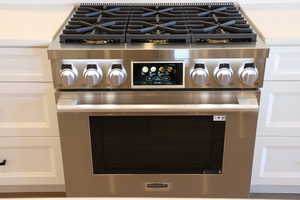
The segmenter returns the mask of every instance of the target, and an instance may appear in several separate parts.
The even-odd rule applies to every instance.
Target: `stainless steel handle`
[[[257,112],[259,107],[258,105],[256,96],[245,96],[236,96],[239,103],[235,104],[81,104],[75,99],[59,99],[57,105],[57,112],[86,112],[109,113],[145,113],[149,112],[154,113],[175,113],[198,112],[242,112]]]

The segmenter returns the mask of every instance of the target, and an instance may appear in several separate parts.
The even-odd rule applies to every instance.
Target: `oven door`
[[[57,105],[66,183],[66,192],[68,196],[192,196],[238,197],[245,196],[249,193],[253,148],[255,136],[258,106],[257,102],[258,92],[247,91],[241,92],[201,91],[122,91],[114,92],[97,92],[59,93]]]

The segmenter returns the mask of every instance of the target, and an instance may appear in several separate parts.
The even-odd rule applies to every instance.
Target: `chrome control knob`
[[[219,66],[215,69],[214,74],[215,78],[220,85],[225,86],[227,85],[232,81],[233,73],[232,69],[231,69],[229,64],[225,63],[221,63],[223,64],[219,64]]]
[[[112,86],[117,87],[115,86],[119,86],[124,83],[127,77],[127,74],[125,70],[122,66],[121,64],[113,64],[111,68],[108,75],[109,80]]]
[[[99,66],[95,64],[88,64],[86,69],[85,70],[83,74],[84,78],[84,81],[86,85],[90,87],[93,86],[94,86],[101,82],[102,78],[103,78],[103,74],[101,68],[97,67]]]
[[[193,82],[194,83],[199,86],[201,86],[205,85],[208,81],[209,74],[207,69],[205,65],[206,64],[195,64],[194,68],[191,70],[190,75],[191,78]]]
[[[244,83],[243,84],[250,86],[253,86],[258,79],[258,72],[257,68],[256,68],[254,63],[246,63],[240,68],[239,72],[239,76],[240,80]]]
[[[70,64],[64,64],[63,63],[62,68],[60,72],[61,80],[62,85],[66,87],[70,86],[74,84],[77,78],[78,74],[77,70]]]

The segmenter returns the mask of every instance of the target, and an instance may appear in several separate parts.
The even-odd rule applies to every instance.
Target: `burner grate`
[[[187,43],[191,41],[190,31],[183,17],[182,19],[179,18],[175,19],[171,18],[162,18],[156,17],[154,18],[152,17],[141,20],[138,18],[131,18],[127,27],[126,40],[128,42],[153,42],[155,41],[159,43],[164,42],[162,43],[179,42],[183,42]]]
[[[176,42],[192,43],[199,42],[204,43],[218,40],[230,42],[244,41],[251,42],[256,41],[256,35],[253,31],[236,6],[232,3],[202,3],[198,4],[82,4],[76,10],[60,36],[60,41],[64,43],[75,42],[83,42],[99,44],[106,43],[114,43],[155,42],[171,43]]]

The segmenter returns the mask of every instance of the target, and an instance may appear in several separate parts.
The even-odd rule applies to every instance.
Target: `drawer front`
[[[265,81],[264,86],[262,90],[261,97],[261,102],[258,120],[258,125],[257,134],[267,136],[300,136],[300,81]]]
[[[59,136],[56,112],[56,108],[54,96],[54,91],[52,83],[0,83],[0,136]]]
[[[269,57],[267,61],[265,76],[265,80],[300,80],[300,46],[298,47],[271,47]]]
[[[0,185],[37,185],[62,184],[64,183],[62,163],[61,153],[60,146],[60,141],[58,137],[2,137],[0,140],[0,162],[2,162],[2,165],[0,165]],[[3,164],[3,160],[7,160],[5,164]]]
[[[300,185],[300,138],[294,137],[258,137],[256,141],[255,154],[254,159],[252,179],[252,184],[255,185]]]
[[[3,82],[28,81],[47,82],[52,82],[51,66],[47,56],[47,48],[0,48],[0,61],[1,59],[0,68],[0,81]]]

